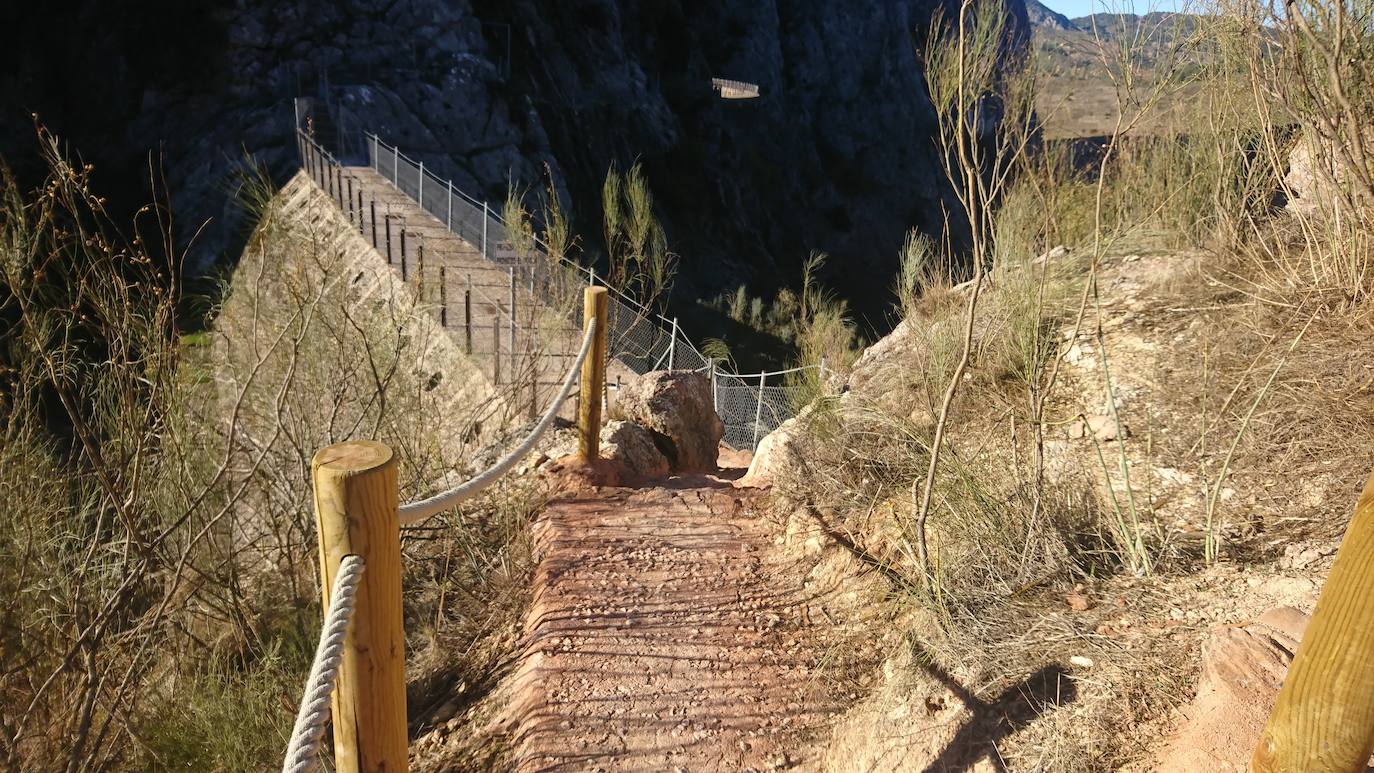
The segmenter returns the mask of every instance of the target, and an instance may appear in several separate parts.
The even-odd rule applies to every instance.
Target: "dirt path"
[[[801,578],[766,533],[766,524],[746,512],[752,492],[710,475],[667,480],[642,489],[606,488],[592,495],[550,503],[537,536],[542,553],[515,700],[515,769],[525,771],[584,770],[770,770],[808,765],[817,733],[826,726],[836,698],[818,664],[825,656],[825,612],[801,591]]]

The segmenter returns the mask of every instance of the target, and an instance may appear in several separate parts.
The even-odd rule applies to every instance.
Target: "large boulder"
[[[630,476],[648,478],[661,476],[670,470],[668,460],[656,445],[652,433],[642,426],[627,421],[611,420],[603,427],[601,433],[601,457],[618,463]]]
[[[688,371],[652,371],[622,386],[617,401],[616,410],[623,419],[639,425],[649,430],[658,449],[666,458],[671,469],[678,471],[715,469],[719,447],[724,431],[724,426],[713,406],[710,382],[701,374]]]

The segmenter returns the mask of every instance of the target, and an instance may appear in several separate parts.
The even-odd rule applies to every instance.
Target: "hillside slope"
[[[1229,269],[1212,254],[1137,246],[1114,248],[1098,266],[1081,325],[1075,321],[1087,260],[1059,250],[1050,261],[1048,356],[1058,374],[1043,424],[1043,480],[1035,481],[1036,432],[1024,416],[1027,390],[1017,377],[1018,304],[1025,303],[1025,271],[1037,276],[1046,259],[1001,271],[985,291],[974,335],[974,362],[953,412],[928,529],[935,587],[923,591],[914,520],[949,351],[960,333],[968,288],[931,290],[917,313],[864,353],[840,396],[798,417],[761,448],[757,466],[773,478],[774,511],[799,545],[820,538],[823,560],[856,560],[890,585],[894,610],[906,610],[884,641],[890,660],[836,731],[835,747],[874,761],[877,770],[926,770],[935,762],[997,760],[1016,770],[1148,769],[1182,719],[1214,629],[1242,626],[1280,605],[1310,612],[1371,460],[1358,439],[1370,436],[1368,367],[1334,362],[1349,347],[1352,320],[1336,315],[1316,324],[1233,291],[1224,280]],[[936,707],[958,707],[959,733],[928,719]],[[1229,753],[1253,748],[1232,739]],[[1317,418],[1338,410],[1339,421]]]

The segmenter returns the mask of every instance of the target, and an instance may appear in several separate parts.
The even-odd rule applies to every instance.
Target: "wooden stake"
[[[601,425],[601,400],[605,379],[608,297],[605,287],[587,287],[584,291],[584,334],[591,321],[595,320],[596,329],[591,350],[583,364],[580,377],[578,408],[579,448],[582,461],[588,464],[599,457],[599,436]]]
[[[1296,771],[1363,771],[1374,748],[1374,559],[1374,476],[1370,477],[1364,488],[1309,623],[1286,676],[1272,712],[1252,758],[1252,770],[1261,773]]]
[[[402,613],[397,468],[390,448],[377,442],[356,440],[325,447],[314,456],[312,468],[322,590],[325,610],[340,562],[348,554],[362,557],[364,566],[332,703],[336,770],[345,773],[368,771],[406,771],[408,762],[404,637]]]
[[[500,384],[500,324],[499,313],[494,312],[492,317],[493,327],[493,384]]]
[[[466,354],[471,356],[473,353],[472,310],[472,288],[471,275],[469,274],[467,278],[467,284],[464,294],[464,316],[465,344]]]
[[[447,327],[448,321],[448,313],[446,283],[446,275],[445,266],[441,264],[439,268],[440,319],[442,327]]]
[[[424,286],[425,282],[424,261],[424,245],[423,236],[421,236],[417,249],[417,293],[421,303],[425,302]]]

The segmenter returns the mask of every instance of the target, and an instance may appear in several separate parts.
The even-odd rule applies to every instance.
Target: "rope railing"
[[[400,528],[444,511],[487,488],[528,454],[553,423],[578,380],[578,429],[580,457],[588,464],[599,457],[600,399],[605,386],[606,335],[606,289],[595,287],[584,289],[584,322],[581,346],[549,407],[523,440],[493,465],[452,490],[399,506],[397,463],[389,447],[366,439],[346,441],[320,450],[311,462],[322,587],[333,587],[324,597],[325,613],[320,639],[283,762],[282,773],[303,773],[314,763],[324,730],[333,718],[335,767],[340,773],[406,769],[408,752],[405,677],[405,640],[401,598]]]
[[[303,773],[312,766],[329,719],[328,706],[342,659],[345,637],[355,609],[355,593],[364,569],[363,558],[350,554],[342,560],[333,588],[329,610],[324,619],[320,638],[287,749],[282,768],[283,773]]]
[[[596,329],[596,319],[591,319],[588,324],[581,347],[576,359],[569,369],[556,397],[549,405],[544,415],[532,429],[522,442],[489,468],[463,483],[445,492],[414,502],[399,506],[399,524],[404,525],[414,525],[479,493],[491,485],[529,453],[540,438],[553,423],[560,409],[571,393],[577,376],[591,351]]]

